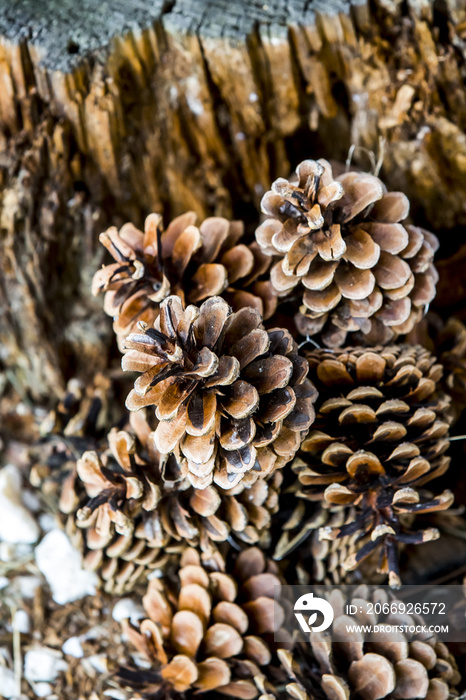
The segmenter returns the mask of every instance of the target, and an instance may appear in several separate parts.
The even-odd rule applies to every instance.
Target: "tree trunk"
[[[311,157],[345,160],[352,144],[356,164],[367,169],[371,161],[364,148],[383,159],[382,175],[389,188],[402,188],[409,196],[418,219],[451,241],[447,233],[466,223],[466,99],[463,84],[465,70],[466,6],[462,0],[376,0],[370,4],[360,0],[236,0],[114,0],[64,4],[61,0],[0,1],[0,48],[1,196],[0,360],[9,379],[22,391],[36,398],[57,395],[70,374],[85,375],[105,365],[112,342],[111,323],[101,312],[101,301],[90,296],[90,280],[104,257],[97,240],[99,232],[111,223],[118,225],[129,219],[139,226],[150,211],[161,211],[167,219],[191,207],[201,216],[211,213],[240,216],[253,223],[261,197],[274,177],[287,175],[300,159]]]

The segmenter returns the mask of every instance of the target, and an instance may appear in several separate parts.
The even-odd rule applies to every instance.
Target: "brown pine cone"
[[[459,417],[459,415],[466,407],[466,327],[459,319],[453,318],[449,318],[438,327],[438,331],[435,337],[435,347],[444,368],[444,372],[445,390],[452,396],[455,417]]]
[[[156,488],[147,477],[139,481],[134,473],[146,465],[135,453],[133,437],[126,432],[112,429],[108,437],[110,450],[90,450],[85,452],[80,459],[68,462],[68,470],[61,485],[59,508],[64,517],[65,530],[76,548],[83,552],[83,567],[97,572],[103,581],[104,588],[108,593],[121,594],[130,590],[153,570],[163,570],[173,559],[177,560],[185,547],[183,543],[173,541],[166,533],[163,538],[160,532],[154,533],[150,528],[147,510],[156,506]]]
[[[113,463],[107,454],[100,456],[95,452],[86,452],[78,462],[77,472],[86,491],[85,503],[78,512],[80,526],[86,528],[92,525],[107,539],[115,534],[137,536],[137,524],[143,515],[144,528],[140,527],[139,537],[145,536],[154,546],[163,547],[169,543],[186,541],[189,545],[200,545],[202,551],[212,554],[215,550],[215,543],[222,543],[231,536],[245,543],[267,545],[271,518],[278,508],[278,493],[281,483],[281,473],[277,472],[267,479],[260,480],[249,486],[240,483],[234,489],[218,490],[212,485],[202,490],[194,489],[188,481],[181,478],[181,471],[173,457],[144,460],[135,452],[134,439],[129,433],[113,431],[108,435],[114,458]],[[68,499],[63,495],[62,503]]]
[[[434,298],[438,275],[432,263],[439,242],[434,235],[416,226],[400,224],[409,214],[409,200],[402,192],[387,192],[382,182],[371,174],[347,171],[334,180],[330,164],[322,159],[318,161],[306,160],[298,166],[296,184],[280,177],[262,199],[262,211],[269,217],[256,230],[256,238],[264,253],[281,257],[271,270],[271,281],[278,294],[285,299],[298,296],[303,303],[295,320],[300,334],[311,336],[321,333],[323,342],[330,347],[341,347],[349,334],[354,334],[354,341],[366,344],[385,344],[409,332],[421,318],[424,310]]]
[[[454,421],[457,420],[466,407],[466,327],[458,318],[450,317],[445,321],[438,314],[430,312],[426,316],[407,337],[406,341],[414,344],[418,343],[436,353],[440,360],[444,369],[443,383],[445,392],[452,396],[452,404],[451,408]]]
[[[93,382],[87,385],[77,378],[69,380],[63,397],[40,424],[41,440],[27,451],[31,466],[29,476],[32,485],[40,490],[52,509],[56,511],[63,484],[75,468],[76,460],[83,451],[97,448],[113,421],[113,408],[114,404],[110,380],[102,374],[97,374]]]
[[[73,513],[65,521],[65,531],[75,548],[83,553],[83,567],[88,570],[95,571],[101,579],[101,584],[106,592],[115,595],[121,595],[132,591],[138,584],[146,582],[149,574],[154,571],[161,572],[165,571],[169,565],[176,564],[185,548],[185,544],[174,542],[162,547],[148,538],[145,531],[145,523],[141,516],[135,517],[133,534],[125,535],[101,536],[91,518],[87,521],[77,521]]]
[[[112,430],[108,437],[109,449],[100,454],[94,451],[85,452],[64,484],[60,503],[61,511],[70,516],[66,527],[76,544],[84,553],[85,566],[98,572],[106,582],[106,590],[115,592],[130,589],[153,569],[163,567],[171,560],[165,554],[176,555],[187,545],[199,546],[205,561],[222,561],[220,546],[229,538],[248,544],[269,545],[271,518],[278,509],[278,498],[282,477],[280,471],[247,487],[242,481],[234,489],[224,490],[211,485],[199,492],[184,478],[174,457],[161,457],[153,448],[153,435],[140,412],[132,415],[132,428],[137,432],[137,438],[125,431]]]
[[[430,500],[418,488],[446,472],[450,459],[444,454],[448,448],[449,410],[450,399],[437,387],[442,375],[442,368],[428,351],[419,346],[402,345],[375,349],[353,348],[336,351],[315,350],[307,353],[310,369],[309,375],[320,393],[316,406],[317,416],[312,430],[304,441],[292,466],[301,484],[300,496],[316,501],[323,499],[327,504],[358,508],[354,521],[338,528],[325,528],[321,534],[330,538],[341,537],[358,532],[371,538],[346,565],[351,569],[381,545],[383,556],[381,570],[390,572],[390,583],[396,586],[398,581],[396,554],[397,542],[417,543],[438,535],[437,531],[411,532],[407,527],[407,516],[449,508],[454,498],[449,490]]]
[[[296,645],[293,651],[282,649],[277,650],[277,656],[279,660],[281,669],[287,680],[282,696],[272,692],[259,700],[273,700],[277,697],[281,700],[289,700],[290,697],[294,700],[313,700],[317,696],[322,695],[322,693],[316,693],[313,687],[313,683],[307,681],[307,670],[314,671],[315,661],[308,659],[309,655],[306,650],[304,654],[300,650]],[[310,693],[307,692],[306,687],[309,691],[311,685]]]
[[[362,580],[372,583],[377,581],[376,568],[371,558],[364,561],[363,578],[359,575],[357,581],[353,571],[349,571],[345,566],[347,560],[352,560],[361,545],[359,531],[333,540],[321,539],[320,534],[324,531],[340,529],[351,524],[358,515],[356,508],[343,508],[339,506],[314,508],[312,514],[308,513],[308,501],[298,498],[296,507],[290,518],[283,526],[283,532],[275,548],[273,556],[274,560],[288,562],[295,573],[292,578],[302,585],[314,583],[324,583],[330,585],[335,585],[356,583]],[[369,539],[366,535],[365,542]]]
[[[212,296],[223,294],[235,309],[253,305],[266,319],[272,315],[276,306],[276,296],[270,282],[259,279],[269,270],[271,260],[261,252],[256,242],[246,246],[242,241],[245,226],[239,221],[231,222],[219,216],[205,219],[199,227],[195,226],[197,218],[195,212],[187,212],[173,220],[164,232],[161,215],[151,214],[146,218],[144,234],[129,222],[118,231],[114,226],[101,234],[100,241],[108,250],[116,262],[104,267],[95,274],[93,282],[93,293],[105,292],[104,310],[114,319],[114,330],[121,341],[135,328],[138,320],[152,325],[158,314],[159,303],[170,294],[176,294],[188,303],[198,303]]]
[[[77,378],[69,380],[63,397],[49,413],[40,425],[40,431],[43,436],[59,435],[73,437],[96,437],[107,428],[111,420],[111,412],[112,396],[111,383],[108,377],[98,372],[92,383],[88,384]]]
[[[154,436],[157,449],[163,454],[175,453],[192,485],[202,489],[214,482],[223,489],[233,488],[244,479],[249,484],[268,475],[291,460],[313,421],[316,391],[307,378],[307,362],[298,355],[296,343],[285,329],[264,330],[260,314],[254,308],[245,308],[233,313],[224,299],[214,297],[204,302],[200,308],[189,306],[185,309],[177,296],[171,296],[160,304],[160,314],[152,327],[142,326],[142,332],[131,334],[126,341],[127,352],[122,359],[122,369],[142,372],[127,400],[127,408],[133,412],[145,406],[154,406],[159,423]]]
[[[466,530],[466,519],[464,515],[464,506],[460,505],[447,511],[439,511],[422,517],[430,527],[435,527],[440,533],[439,539],[426,543],[423,547],[407,546],[400,557],[400,567],[402,580],[404,585],[438,584],[459,585],[463,584],[464,563],[466,559],[466,541],[464,537]],[[462,494],[455,493],[455,498],[458,503],[463,503]],[[466,613],[464,618],[466,623]]]
[[[152,669],[143,672],[125,670],[121,676],[143,686],[144,693],[152,697],[176,698],[186,691],[206,692],[243,698],[256,698],[259,694],[258,687],[272,658],[272,652],[268,641],[281,623],[280,616],[281,609],[274,600],[274,588],[280,584],[275,565],[267,560],[258,548],[249,548],[239,554],[231,575],[202,565],[199,553],[193,549],[186,550],[182,558],[181,567],[176,576],[166,580],[151,579],[143,603],[148,616],[136,630],[126,621],[124,628],[130,640],[142,654],[152,662]]]
[[[97,375],[92,385],[86,387],[77,379],[70,380],[64,397],[41,424],[42,441],[30,450],[31,468],[29,477],[33,486],[40,489],[42,497],[60,520],[71,541],[83,554],[83,561],[85,568],[97,571],[103,580],[105,590],[112,593],[122,593],[128,591],[151,570],[162,568],[182,549],[179,542],[172,542],[169,549],[147,539],[142,518],[135,507],[118,519],[108,503],[116,504],[118,489],[112,488],[105,493],[101,509],[93,502],[94,512],[85,520],[76,522],[76,512],[90,500],[85,485],[77,476],[77,463],[83,452],[90,457],[88,464],[90,484],[88,489],[95,497],[98,484],[104,489],[109,483],[103,473],[99,483],[97,454],[105,450],[103,439],[111,424],[112,402],[110,381],[101,375]],[[117,534],[112,516],[117,518],[121,531],[127,517],[127,534]],[[100,533],[95,526],[99,515]],[[111,436],[117,435],[119,431],[111,430]],[[122,466],[116,468],[121,472]],[[134,525],[131,519],[134,515]]]
[[[420,616],[401,615],[394,612],[383,615],[364,611],[363,606],[369,602],[388,603],[397,600],[382,589],[370,589],[362,584],[346,599],[340,590],[332,592],[332,607],[336,612],[332,627],[333,634],[339,639],[332,642],[329,633],[310,632],[310,644],[298,644],[293,652],[286,651],[279,653],[282,664],[302,692],[314,698],[319,691],[323,691],[328,700],[345,700],[356,697],[366,700],[380,700],[387,697],[402,700],[424,699],[433,700],[446,700],[457,695],[456,686],[462,681],[455,662],[446,645],[431,637],[427,639],[416,638],[399,630],[398,625],[420,625],[424,622]],[[346,631],[346,624],[394,626],[391,631],[373,632],[369,635]],[[355,604],[359,612],[354,617],[345,614],[347,604]]]

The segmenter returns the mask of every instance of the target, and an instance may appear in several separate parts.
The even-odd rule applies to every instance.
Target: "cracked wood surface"
[[[352,143],[379,154],[380,140],[385,140],[382,176],[390,188],[403,188],[412,199],[414,212],[430,227],[449,236],[466,222],[466,115],[465,76],[466,3],[462,0],[406,0],[356,0],[267,0],[247,2],[215,0],[84,0],[78,3],[67,0],[0,0],[0,249],[2,265],[0,280],[0,362],[17,386],[36,397],[59,393],[65,378],[76,372],[84,375],[106,365],[111,340],[110,323],[101,310],[101,300],[90,297],[90,279],[103,258],[96,239],[104,227],[131,219],[139,226],[150,211],[161,211],[167,219],[189,208],[204,214],[240,215],[253,222],[260,199],[274,177],[287,174],[298,161],[308,156],[344,160]],[[355,149],[355,164],[368,169],[370,162],[363,149]]]

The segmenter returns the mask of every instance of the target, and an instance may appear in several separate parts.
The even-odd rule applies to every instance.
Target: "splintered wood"
[[[304,157],[326,156],[344,161],[352,144],[378,153],[381,136],[386,140],[382,176],[389,189],[402,189],[411,199],[413,211],[425,217],[433,229],[452,229],[465,223],[466,139],[463,132],[466,102],[462,85],[466,15],[450,1],[435,16],[430,4],[411,1],[407,4],[391,1],[351,4],[346,0],[310,2],[222,3],[203,13],[203,2],[118,3],[119,13],[89,2],[86,11],[72,18],[52,0],[35,7],[24,1],[0,27],[0,65],[1,179],[0,210],[2,275],[0,317],[2,362],[12,369],[22,388],[36,396],[57,395],[70,371],[103,365],[111,342],[110,323],[103,324],[87,283],[102,256],[96,245],[98,233],[111,223],[117,226],[130,218],[138,227],[152,210],[171,217],[192,208],[199,215],[233,213],[249,219],[272,178],[288,173]],[[369,167],[363,149],[355,149],[356,166]]]

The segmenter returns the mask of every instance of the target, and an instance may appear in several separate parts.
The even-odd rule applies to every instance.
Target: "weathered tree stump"
[[[1,276],[0,287],[0,361],[15,385],[35,398],[58,394],[67,376],[92,372],[106,364],[111,340],[111,322],[101,313],[101,302],[90,296],[90,279],[104,256],[97,242],[98,233],[110,223],[120,224],[130,218],[139,226],[150,211],[161,211],[167,218],[191,207],[200,214],[241,215],[252,222],[262,194],[276,175],[285,175],[304,156],[345,159],[352,144],[378,154],[384,140],[382,176],[390,188],[403,188],[411,198],[419,220],[452,241],[453,231],[466,223],[466,95],[464,91],[466,23],[466,4],[460,0],[374,0],[266,0],[249,2],[220,0],[86,0],[80,3],[26,0],[0,1],[0,112],[1,134],[0,175]],[[371,166],[365,151],[356,148],[353,159],[364,168]]]

